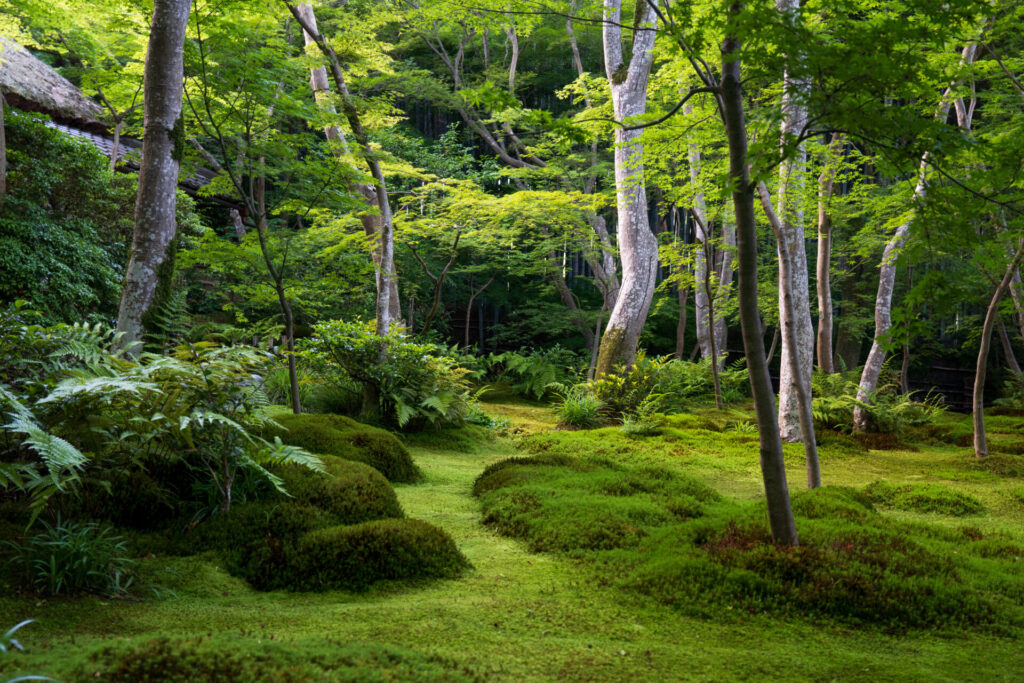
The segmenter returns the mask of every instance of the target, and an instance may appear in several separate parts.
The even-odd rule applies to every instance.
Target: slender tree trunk
[[[599,378],[612,372],[617,364],[630,365],[635,357],[636,347],[653,298],[658,264],[658,245],[648,223],[640,131],[616,127],[614,159],[618,220],[617,231],[623,277],[619,295],[611,312],[601,344],[595,375]],[[621,41],[621,0],[605,0],[603,32],[605,67],[611,90],[614,113],[617,120],[625,121],[644,113],[648,78],[651,70],[656,32],[654,9],[658,0],[651,0],[638,11],[637,29],[634,33],[632,56],[628,64],[624,63]]]
[[[723,220],[722,229],[723,248],[721,250],[721,259],[717,272],[717,286],[715,296],[714,330],[716,354],[719,361],[719,369],[723,369],[727,358],[728,328],[724,313],[725,308],[728,304],[732,290],[732,282],[734,275],[734,252],[736,245],[736,233],[734,223],[728,220]]]
[[[814,331],[810,313],[809,280],[803,222],[803,212],[800,208],[800,189],[805,182],[806,152],[801,144],[780,165],[778,195],[776,204],[782,229],[778,237],[779,257],[781,262],[783,249],[788,251],[790,266],[790,306],[785,305],[787,298],[781,295],[786,285],[780,268],[778,283],[782,350],[780,367],[779,424],[783,440],[795,442],[808,437],[800,428],[799,393],[810,392],[810,380],[813,363]],[[782,105],[782,145],[786,145],[790,139],[801,135],[807,124],[807,108],[804,101],[810,88],[809,82],[793,77],[788,67],[784,75]],[[795,21],[800,9],[800,0],[775,0],[776,9],[790,21]],[[796,343],[796,354],[790,354],[788,345]],[[787,324],[792,327],[793,335],[786,333]],[[797,385],[802,381],[807,381],[804,386]]]
[[[900,387],[903,394],[910,394],[909,379],[909,371],[911,354],[910,353],[910,347],[908,343],[904,343],[902,350],[900,377]]]
[[[838,135],[831,140],[825,166],[818,180],[818,249],[816,267],[816,280],[819,317],[817,335],[817,360],[819,368],[824,372],[830,374],[835,372],[833,360],[833,306],[831,290],[831,261],[832,223],[830,209],[830,202],[833,195],[836,169],[844,142],[843,136]]]
[[[1010,288],[1011,295],[1014,305],[1016,311],[1021,338],[1024,339],[1024,295],[1021,294],[1022,286],[1019,270],[1014,272]]]
[[[793,385],[797,396],[799,428],[803,438],[807,475],[808,487],[813,489],[821,486],[820,468],[813,423],[812,402],[810,387],[810,368],[799,362],[798,354],[797,327],[795,317],[791,316],[781,322],[783,352],[789,354],[790,365],[795,375]],[[770,224],[775,232],[778,243],[780,281],[783,285],[781,295],[784,299],[783,305],[792,309],[794,296],[792,255],[790,254],[783,235],[784,225],[774,212],[767,187],[762,181],[758,186],[762,203]]]
[[[687,326],[687,308],[690,288],[679,284],[676,289],[679,309],[677,322],[676,339],[675,358],[679,360],[683,360],[685,349],[685,337]]]
[[[183,83],[183,47],[191,0],[155,0],[149,42],[144,70],[144,133],[132,245],[119,307],[117,330],[122,333],[122,344],[127,347],[142,340],[143,317],[151,307],[158,285],[158,273],[176,232],[176,196],[180,151],[184,141],[181,116]]]
[[[466,310],[466,317],[464,329],[464,347],[469,348],[469,342],[470,324],[473,304],[476,298],[485,291],[494,280],[494,276],[491,276],[485,284],[478,289],[473,290],[469,299]]]
[[[593,380],[595,373],[601,339],[601,333],[604,317],[605,307],[603,306],[599,311],[595,325],[594,334],[594,340],[591,349],[591,355],[587,375],[587,381]]]
[[[771,533],[776,544],[798,545],[798,537],[789,498],[782,444],[778,427],[773,391],[764,354],[758,300],[757,267],[757,235],[753,203],[755,189],[750,176],[747,155],[747,140],[741,74],[741,43],[737,36],[736,18],[743,12],[743,2],[732,2],[728,7],[728,21],[722,47],[720,98],[721,111],[728,141],[730,183],[737,229],[738,275],[737,293],[742,334],[758,425],[760,444],[760,460]]]
[[[999,330],[1000,338],[1006,360],[1007,366],[1012,373],[1019,375],[1022,371],[1013,350],[1011,341],[1001,317],[999,320]]]
[[[879,283],[875,304],[875,331],[873,343],[862,372],[857,397],[858,402],[865,403],[870,402],[870,395],[876,392],[879,376],[887,353],[879,341],[887,334],[891,326],[891,309],[896,273],[896,259],[908,239],[913,217],[899,226],[885,246],[880,266]],[[929,153],[925,152],[922,157],[914,197],[917,201],[923,200],[927,193],[926,179]],[[952,103],[950,98],[952,90],[951,85],[944,93],[935,117],[944,122],[948,116]],[[868,420],[867,411],[859,405],[854,408],[854,431],[866,430]],[[963,48],[960,64],[969,64],[973,62],[977,52],[977,45],[972,43]]]
[[[390,274],[387,278],[381,278],[380,271],[384,256],[385,245],[384,234],[392,232],[390,225],[385,229],[383,212],[379,212],[380,202],[377,187],[371,184],[348,181],[349,192],[362,196],[368,207],[377,208],[379,213],[365,212],[359,216],[366,236],[371,242],[371,253],[377,274],[376,283],[379,289],[382,282],[386,279],[389,291],[387,296],[390,322],[401,320],[401,311],[397,275],[392,257]],[[330,88],[325,67],[310,69],[310,85],[316,99],[325,110],[334,111],[329,101]],[[316,19],[313,7],[307,4],[292,9],[293,15],[296,11],[302,17],[303,33],[306,47],[318,44],[314,36],[318,36]],[[334,143],[333,150],[337,158],[344,159],[349,156],[350,150],[343,131],[338,126],[330,125],[325,128],[325,136],[329,142]],[[382,298],[378,290],[378,299]]]
[[[6,193],[6,138],[4,112],[6,106],[6,102],[2,88],[0,88],[0,206],[2,206]]]
[[[987,369],[987,359],[991,342],[991,336],[998,314],[999,304],[1011,284],[1013,275],[1024,259],[1024,239],[1017,244],[1017,254],[1008,266],[990,301],[984,321],[976,365],[976,374],[974,382],[972,407],[974,434],[973,441],[976,458],[981,458],[988,455],[984,413],[984,391]]]
[[[780,329],[776,328],[773,334],[772,338],[767,355],[767,363],[770,364],[773,359],[779,342],[780,336]]]
[[[118,158],[120,154],[120,141],[121,131],[123,127],[123,120],[119,117],[115,123],[113,135],[113,139],[110,157],[109,169],[112,173],[115,171]]]

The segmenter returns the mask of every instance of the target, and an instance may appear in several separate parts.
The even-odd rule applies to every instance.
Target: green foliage
[[[87,593],[114,596],[125,595],[133,582],[133,562],[128,556],[127,545],[124,539],[113,534],[111,529],[94,523],[80,523],[59,519],[53,524],[44,521],[42,531],[25,539],[23,543],[3,542],[13,553],[10,561],[23,587],[43,595],[55,596],[60,595],[72,596]]]
[[[862,407],[868,417],[868,432],[888,435],[901,433],[905,428],[925,425],[933,422],[945,412],[941,396],[929,394],[922,400],[917,400],[915,393],[898,393],[896,383],[884,383],[863,402],[856,399],[858,387],[856,370],[843,373],[828,374],[816,372],[812,378],[812,412],[816,429],[849,432],[853,429],[853,413],[857,406]]]
[[[562,391],[556,392],[557,399],[554,405],[559,424],[563,426],[578,428],[590,428],[598,426],[601,422],[603,417],[603,402],[591,393],[585,385],[575,385]]]
[[[221,683],[302,683],[309,681],[365,681],[375,683],[390,681],[428,682],[442,680],[457,682],[480,680],[477,675],[445,659],[394,646],[326,641],[300,644],[271,642],[267,639],[222,634],[198,639],[171,638],[163,637],[105,646],[93,652],[68,680],[77,683],[99,680],[109,683],[135,683],[139,681],[161,681],[167,683],[191,683],[199,681],[217,681]]]
[[[279,438],[286,443],[301,447],[313,453],[333,456],[366,464],[380,472],[390,481],[407,483],[419,480],[421,475],[404,445],[393,435],[381,429],[359,423],[350,418],[337,415],[311,414],[282,414],[275,419],[276,425],[267,426],[266,436]]]
[[[379,418],[387,424],[405,428],[420,428],[426,425],[462,424],[475,400],[466,378],[468,371],[460,367],[447,355],[445,349],[434,345],[413,343],[395,330],[383,336],[375,334],[370,323],[331,321],[315,325],[313,337],[304,341],[305,355],[326,372],[334,371],[338,384],[355,380],[376,398]],[[386,361],[382,361],[382,353],[386,353]]]
[[[607,407],[609,414],[618,417],[637,414],[646,401],[659,401],[659,408],[665,412],[677,412],[685,409],[688,402],[714,400],[714,390],[710,359],[694,363],[677,360],[669,356],[652,358],[641,352],[628,370],[621,367],[614,373],[591,383],[591,390]],[[746,371],[738,368],[721,370],[719,375],[724,401],[740,401],[746,394],[748,383]]]
[[[500,354],[492,354],[488,357],[489,373],[497,382],[511,377],[513,391],[518,395],[540,399],[555,385],[571,381],[580,362],[574,353],[556,344],[546,349],[526,352],[515,352],[511,351]]]
[[[877,504],[902,510],[931,513],[957,517],[983,514],[986,510],[978,499],[968,494],[933,484],[898,484],[882,481],[876,481],[865,488],[864,493],[870,500]]]
[[[1005,409],[1020,410],[1024,410],[1024,373],[1011,373],[1008,374],[1003,386],[1000,398],[994,401],[994,405]]]
[[[0,302],[25,298],[50,321],[84,320],[93,315],[109,315],[116,311],[123,263],[126,259],[126,236],[131,232],[134,191],[130,179],[118,180],[107,169],[107,161],[95,147],[48,126],[34,116],[10,110],[6,118],[8,173],[8,193],[0,207]]]

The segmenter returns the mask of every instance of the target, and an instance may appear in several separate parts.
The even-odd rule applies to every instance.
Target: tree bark
[[[599,378],[612,372],[617,364],[630,365],[635,357],[636,347],[653,298],[658,264],[658,245],[648,223],[640,131],[616,127],[614,159],[618,221],[617,233],[623,277],[619,294],[610,315],[600,347],[595,376]],[[641,8],[634,34],[632,57],[628,65],[623,62],[620,21],[622,0],[605,0],[603,32],[605,67],[611,90],[614,113],[619,122],[644,114],[648,78],[651,70],[656,33],[654,8],[658,0],[651,0]]]
[[[778,284],[782,349],[780,366],[779,417],[780,432],[785,441],[795,442],[808,437],[801,429],[799,394],[810,391],[810,379],[813,362],[814,331],[810,313],[809,280],[803,222],[803,212],[800,208],[799,188],[803,185],[806,168],[806,150],[801,144],[793,154],[787,156],[780,166],[777,205],[782,231],[777,238],[780,262],[783,250],[787,251],[790,264],[789,284],[784,283],[780,267]],[[807,81],[794,77],[787,67],[783,82],[781,144],[785,146],[789,138],[800,136],[807,125],[807,109],[804,100],[810,87]],[[800,0],[776,0],[776,9],[788,19],[793,22],[800,9]],[[784,303],[788,299],[781,294],[786,286],[790,288],[789,307]],[[791,354],[788,347],[796,343],[796,354]],[[787,325],[792,327],[793,335],[784,333]],[[807,383],[801,387],[798,383],[803,380]]]
[[[1008,369],[1013,373],[1018,375],[1022,373],[1021,367],[1018,362],[1012,347],[1012,343],[1008,334],[1003,320],[999,318],[999,330],[1000,338],[1007,364]]]
[[[365,233],[371,244],[371,252],[376,272],[380,271],[383,256],[382,251],[383,241],[382,214],[364,211],[359,217]],[[330,90],[326,67],[310,68],[310,86],[316,100],[326,111],[334,111],[328,99]],[[333,144],[332,150],[337,159],[345,159],[351,153],[344,132],[338,126],[330,125],[325,128],[325,138]],[[393,261],[389,281],[389,317],[393,322],[402,318],[398,287],[397,273]],[[378,208],[380,204],[375,185],[347,180],[350,193],[362,196],[368,207]],[[317,44],[313,36],[318,32],[316,18],[312,5],[298,5],[297,10],[313,33],[303,29],[303,34],[306,47]],[[376,285],[380,287],[381,279],[378,273]]]
[[[151,307],[158,285],[158,272],[176,232],[176,189],[181,149],[184,142],[182,131],[183,47],[191,0],[155,0],[148,48],[144,70],[144,133],[132,245],[119,307],[117,330],[123,334],[121,344],[127,348],[137,348],[143,333],[143,317]]]
[[[990,347],[992,331],[998,316],[998,305],[1011,284],[1014,273],[1024,259],[1024,239],[1017,244],[1017,253],[1007,268],[990,301],[984,321],[976,365],[976,375],[974,381],[972,411],[974,433],[973,441],[976,458],[982,458],[988,455],[984,413],[984,389],[987,370],[987,359]]]
[[[689,288],[681,285],[677,285],[677,297],[679,309],[677,321],[676,337],[675,358],[682,361],[685,351],[685,337],[687,325],[687,310],[689,294]]]
[[[478,289],[473,290],[469,299],[466,310],[466,316],[464,328],[464,347],[468,349],[469,345],[470,323],[473,303],[478,296],[485,291],[494,280],[494,276],[491,276],[485,284]]]
[[[830,202],[833,194],[836,170],[844,142],[843,136],[837,135],[830,143],[824,168],[818,179],[818,249],[816,267],[816,280],[819,317],[817,335],[817,360],[819,368],[824,372],[830,374],[835,372],[833,360],[833,306],[831,290],[831,258],[832,224],[830,209]]]
[[[0,88],[0,206],[2,206],[6,193],[6,138],[4,112],[6,104],[2,88]]]
[[[810,368],[799,362],[798,353],[797,326],[795,316],[791,316],[781,322],[783,354],[788,353],[790,365],[794,374],[793,385],[798,404],[798,424],[804,445],[808,487],[813,489],[821,486],[820,467],[813,424],[812,399],[810,388]],[[783,305],[791,310],[794,305],[793,260],[785,241],[783,223],[774,212],[767,187],[762,181],[758,186],[762,203],[770,225],[775,233],[778,243],[780,281],[783,286],[780,293],[784,300]]]
[[[757,268],[757,239],[754,209],[754,187],[749,172],[747,154],[747,137],[741,80],[741,43],[737,36],[737,19],[743,10],[743,2],[731,2],[728,7],[728,20],[722,46],[720,105],[728,142],[730,183],[737,229],[738,273],[737,291],[742,335],[758,425],[760,444],[760,460],[771,533],[776,544],[798,545],[798,537],[788,493],[783,450],[777,420],[773,391],[764,354],[758,301]]]
[[[898,227],[884,248],[880,269],[879,282],[875,305],[875,331],[873,343],[862,372],[856,400],[862,403],[870,403],[870,395],[876,391],[879,377],[886,353],[879,340],[887,334],[891,326],[891,309],[896,273],[896,259],[908,239],[913,217]],[[914,198],[919,201],[924,199],[927,193],[926,177],[929,155],[926,151],[922,156]],[[950,98],[952,85],[944,91],[936,116],[941,121],[945,121],[952,105]],[[854,408],[854,431],[865,431],[868,420],[867,411],[859,405]],[[977,45],[972,43],[963,48],[960,64],[972,64],[977,52]]]

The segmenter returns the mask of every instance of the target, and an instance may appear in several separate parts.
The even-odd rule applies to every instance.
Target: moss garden
[[[785,449],[801,546],[776,547],[767,534],[755,439],[740,425],[749,415],[741,403],[723,411],[703,407],[669,417],[650,435],[636,436],[617,426],[560,431],[551,406],[500,394],[481,407],[502,426],[423,430],[409,438],[334,415],[276,413],[275,435],[320,455],[322,472],[291,464],[268,465],[289,494],[267,490],[265,482],[239,481],[231,510],[196,518],[202,493],[185,471],[169,465],[85,482],[80,495],[62,500],[57,520],[23,533],[27,511],[11,499],[3,505],[5,537],[15,539],[55,526],[96,524],[116,543],[107,563],[126,558],[120,593],[101,582],[66,598],[66,590],[26,585],[13,543],[4,546],[6,589],[0,605],[6,623],[33,619],[9,637],[0,680],[35,674],[68,681],[267,681],[656,680],[1017,680],[1024,669],[1024,480],[1012,465],[1020,455],[1005,452],[991,467],[979,466],[967,448],[937,442],[934,434],[958,431],[965,419],[949,413],[930,426],[907,431],[898,450],[872,450],[840,434],[824,437],[820,453],[827,482],[821,489],[799,491],[803,456],[798,443]],[[995,417],[991,438],[1013,444],[1024,427],[1022,417]]]

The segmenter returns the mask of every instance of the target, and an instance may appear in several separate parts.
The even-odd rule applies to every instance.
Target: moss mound
[[[481,474],[474,487],[475,494],[483,497],[484,522],[504,533],[525,540],[533,551],[582,551],[634,547],[655,528],[680,520],[704,515],[704,503],[719,500],[717,493],[697,480],[657,468],[629,468],[599,459],[585,461],[558,455],[543,455],[531,458],[515,458],[495,463]]]
[[[337,523],[352,524],[378,519],[404,517],[403,512],[394,491],[385,478],[378,470],[362,463],[329,456],[321,456],[327,473],[322,474],[297,466],[278,468],[276,473],[281,477],[287,491],[298,501],[318,508],[333,516]]]
[[[251,549],[240,569],[255,587],[266,590],[281,589],[302,591],[340,589],[361,590],[380,580],[402,580],[454,578],[470,565],[445,532],[423,521],[404,519],[388,519],[347,526],[338,526],[314,530],[296,539],[281,541],[271,538]]]
[[[308,681],[366,681],[370,683],[388,681],[471,681],[482,680],[477,674],[449,660],[393,646],[320,642],[285,643],[239,637],[217,637],[200,639],[162,638],[104,648],[93,653],[68,679],[73,682],[104,681],[111,683],[135,683],[141,681],[160,681],[166,683],[191,683],[199,681],[216,681],[220,683],[304,683]]]
[[[971,495],[933,484],[896,484],[879,481],[866,486],[863,493],[874,503],[901,510],[917,512],[933,513],[959,517],[984,513],[985,509],[981,502]]]
[[[975,514],[982,509],[974,499],[940,487],[918,485],[884,490],[878,485],[868,492],[846,487],[824,487],[792,496],[801,542],[799,547],[776,546],[768,535],[764,502],[740,503],[724,500],[700,481],[662,470],[630,467],[591,458],[571,458],[553,448],[541,457],[509,460],[492,465],[477,481],[476,492],[481,498],[485,523],[506,535],[524,540],[533,551],[558,551],[575,558],[594,573],[597,583],[615,585],[701,617],[726,618],[741,612],[816,615],[844,621],[877,623],[896,628],[973,625],[1012,630],[1024,625],[1020,600],[1024,569],[1015,558],[1018,546],[977,532],[970,536],[938,525],[903,523],[881,515],[874,509],[877,501],[905,501],[906,506],[951,514]]]
[[[411,483],[419,480],[421,476],[408,451],[399,439],[385,430],[362,424],[344,416],[324,414],[285,414],[274,417],[283,429],[272,428],[266,431],[267,438],[280,437],[284,443],[301,447],[316,454],[329,455],[366,464],[378,470],[391,482]]]

